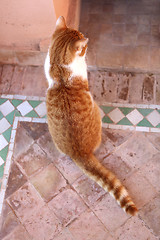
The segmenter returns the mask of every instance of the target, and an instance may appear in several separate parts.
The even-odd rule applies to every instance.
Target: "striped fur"
[[[94,155],[94,151],[101,144],[101,119],[98,106],[94,101],[89,91],[86,70],[85,56],[87,47],[87,40],[80,32],[67,28],[63,17],[60,17],[57,22],[56,28],[52,40],[46,60],[45,67],[46,78],[48,79],[49,86],[46,100],[49,131],[56,146],[60,151],[70,156],[75,162],[89,177],[95,181],[115,198],[121,207],[128,213],[132,215],[136,215],[137,209],[127,192],[127,191],[115,175],[101,164]]]

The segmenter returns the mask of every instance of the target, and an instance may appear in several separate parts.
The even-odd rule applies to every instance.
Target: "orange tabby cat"
[[[56,146],[60,151],[70,156],[74,161],[90,178],[94,180],[102,187],[112,195],[113,195],[122,208],[129,214],[134,215],[137,213],[137,209],[124,187],[114,174],[103,166],[94,155],[94,151],[97,149],[101,142],[101,119],[98,106],[94,101],[89,91],[87,76],[87,68],[85,60],[85,56],[86,52],[88,39],[84,38],[83,34],[75,30],[68,28],[63,17],[59,17],[56,24],[56,29],[53,35],[51,44],[45,62],[45,72],[48,83],[47,97],[46,102],[47,106],[48,122],[49,131]]]

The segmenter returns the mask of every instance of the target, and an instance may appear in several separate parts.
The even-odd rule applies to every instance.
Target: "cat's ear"
[[[89,39],[87,38],[82,38],[84,39],[77,40],[75,43],[75,49],[78,53],[79,52],[85,47],[86,47],[87,44]]]
[[[67,28],[64,17],[62,16],[61,16],[57,19],[56,24],[56,30],[64,29]]]

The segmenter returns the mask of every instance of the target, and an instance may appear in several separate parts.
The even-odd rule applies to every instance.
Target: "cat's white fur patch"
[[[72,63],[71,63],[67,66],[65,67],[68,67],[71,71],[72,73],[70,79],[72,79],[74,77],[82,77],[83,80],[86,80],[87,78],[87,65],[85,61],[85,55],[83,56],[76,55],[76,56],[73,61]]]
[[[47,88],[52,88],[55,82],[51,77],[49,73],[50,69],[50,60],[49,51],[48,51],[45,61],[44,67],[45,73],[48,83],[49,87]]]
[[[69,68],[71,72],[70,80],[75,77],[82,77],[83,80],[87,80],[87,65],[85,59],[85,55],[83,56],[76,55],[76,56],[73,61],[73,62],[68,65],[64,65],[64,67]],[[45,60],[44,69],[45,73],[48,83],[49,87],[47,88],[52,88],[54,86],[55,82],[53,78],[52,79],[49,72],[50,70],[50,61],[49,50],[48,52]]]

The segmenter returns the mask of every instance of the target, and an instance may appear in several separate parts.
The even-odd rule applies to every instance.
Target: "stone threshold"
[[[42,47],[40,42],[40,49],[42,49],[42,51],[40,50],[21,50],[1,49],[0,47],[0,64],[7,64],[23,66],[43,66],[45,61],[46,53],[47,55],[48,43],[48,39],[44,41],[42,41],[42,45],[46,45]],[[121,66],[122,67],[106,67],[108,66],[103,67],[99,67],[92,65],[88,65],[88,71],[111,71],[117,73],[125,72],[127,73],[150,74],[160,74],[160,70],[158,71],[146,69],[129,68]]]
[[[119,67],[111,67],[113,68],[109,67],[105,66],[106,67],[101,67],[93,65],[88,65],[87,67],[88,71],[101,71],[105,72],[120,73],[129,73],[134,75],[135,74],[146,74],[151,75],[155,74],[160,75],[160,70],[158,71],[152,70],[154,71],[150,70],[146,69],[146,70],[135,68],[128,68],[123,66]]]

